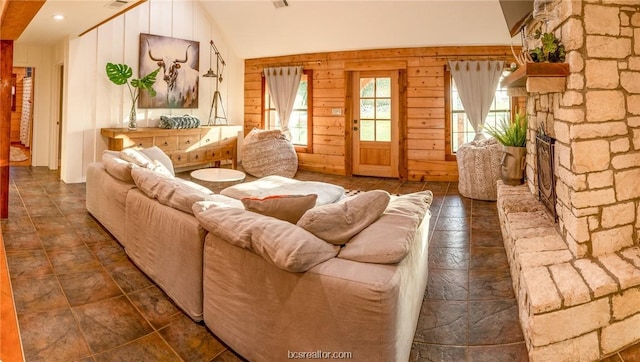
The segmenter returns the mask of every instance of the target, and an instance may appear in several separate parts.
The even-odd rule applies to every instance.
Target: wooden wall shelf
[[[540,93],[561,92],[565,90],[566,77],[569,73],[569,63],[526,63],[502,80],[502,86],[507,88],[526,87],[527,92],[534,93]]]

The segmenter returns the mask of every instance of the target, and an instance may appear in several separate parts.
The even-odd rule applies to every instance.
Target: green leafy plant
[[[535,31],[534,39],[540,39],[541,45],[530,51],[530,56],[534,62],[545,62],[556,63],[565,61],[565,48],[555,36],[553,33],[542,33],[540,29]]]
[[[495,127],[488,125],[484,126],[485,131],[491,136],[497,139],[503,146],[526,147],[527,123],[526,115],[522,112],[518,112],[515,116],[513,121],[511,122],[503,118],[500,123]]]
[[[127,85],[132,101],[132,103],[129,115],[129,130],[136,130],[136,110],[135,106],[140,94],[140,90],[147,90],[152,98],[157,94],[153,86],[160,68],[139,79],[132,79],[129,81],[133,74],[132,68],[125,64],[106,63],[106,72],[109,79],[116,85]]]
[[[126,84],[128,88],[134,105],[139,96],[139,89],[147,90],[152,98],[157,94],[153,86],[156,80],[156,77],[160,69],[159,68],[140,79],[132,79],[129,81],[133,74],[132,68],[125,64],[106,63],[106,72],[109,79],[116,85],[122,85]]]

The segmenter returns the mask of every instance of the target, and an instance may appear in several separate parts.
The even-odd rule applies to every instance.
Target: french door
[[[353,175],[358,175],[384,177],[399,177],[399,148],[398,71],[362,71],[353,73],[353,117],[351,126],[353,131],[352,154]]]

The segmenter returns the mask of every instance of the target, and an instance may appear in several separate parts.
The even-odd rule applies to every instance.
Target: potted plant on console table
[[[156,80],[156,76],[160,69],[159,68],[140,79],[131,79],[130,83],[128,78],[131,78],[133,74],[132,68],[125,64],[106,63],[106,72],[108,77],[114,84],[121,85],[126,84],[129,90],[131,96],[132,102],[129,119],[128,129],[132,131],[137,130],[136,119],[136,110],[135,106],[139,96],[139,91],[143,89],[148,91],[151,97],[155,97],[156,92],[153,86]]]
[[[513,185],[518,185],[524,183],[524,174],[526,158],[527,119],[524,113],[520,112],[515,115],[513,122],[503,119],[501,123],[495,127],[486,124],[484,128],[489,135],[495,138],[503,147],[503,156],[501,164],[501,178],[506,184]]]

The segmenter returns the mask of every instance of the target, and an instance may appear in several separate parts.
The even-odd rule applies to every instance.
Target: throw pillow
[[[133,179],[131,175],[131,171],[133,164],[117,157],[115,157],[111,154],[104,153],[102,158],[102,162],[106,172],[115,178],[128,183],[133,183]]]
[[[150,158],[138,150],[130,148],[126,148],[120,152],[120,158],[124,160],[132,163],[140,167],[146,168],[150,168],[150,165],[154,162]]]
[[[194,215],[200,212],[203,212],[211,208],[232,208],[243,209],[244,207],[241,201],[221,195],[209,195],[206,201],[200,201],[193,204],[192,209]]]
[[[149,169],[155,172],[168,177],[174,177],[174,175],[164,164],[157,160],[153,160],[149,165]]]
[[[398,196],[393,198],[390,202],[385,212],[386,213],[402,215],[416,216],[421,219],[429,208],[432,202],[433,196],[432,191],[427,190]]]
[[[264,215],[269,216],[295,224],[302,216],[306,211],[314,207],[316,202],[317,194],[310,194],[308,195],[275,195],[262,198],[242,198],[241,200],[246,210]]]
[[[163,175],[146,168],[136,167],[131,172],[132,176],[137,187],[149,197],[157,200],[162,204],[193,215],[192,207],[195,202],[208,200],[209,195],[197,189],[192,188],[178,181],[174,178]]]
[[[140,150],[140,152],[147,156],[150,160],[159,162],[167,169],[172,176],[176,176],[175,175],[173,164],[171,160],[168,155],[157,146],[153,146],[148,148]]]
[[[306,212],[298,222],[297,225],[330,243],[338,245],[344,244],[355,235],[372,223],[383,213],[389,202],[390,196],[386,191],[380,190],[375,190],[363,193],[335,204],[329,204],[316,207]]]
[[[194,215],[203,227],[212,234],[238,247],[247,249],[262,257],[268,262],[284,270],[292,272],[304,272],[321,263],[334,257],[338,252],[339,247],[327,243],[305,230],[293,224],[270,217],[231,207],[217,207],[210,204],[206,207],[198,202],[194,207]]]
[[[338,256],[339,258],[362,262],[388,264],[397,263],[404,259],[409,252],[416,237],[425,237],[428,233],[428,225],[423,227],[422,232],[418,233],[421,223],[429,221],[430,215],[426,216],[431,204],[433,195],[431,191],[422,191],[392,198],[380,218],[352,238],[341,250]]]

